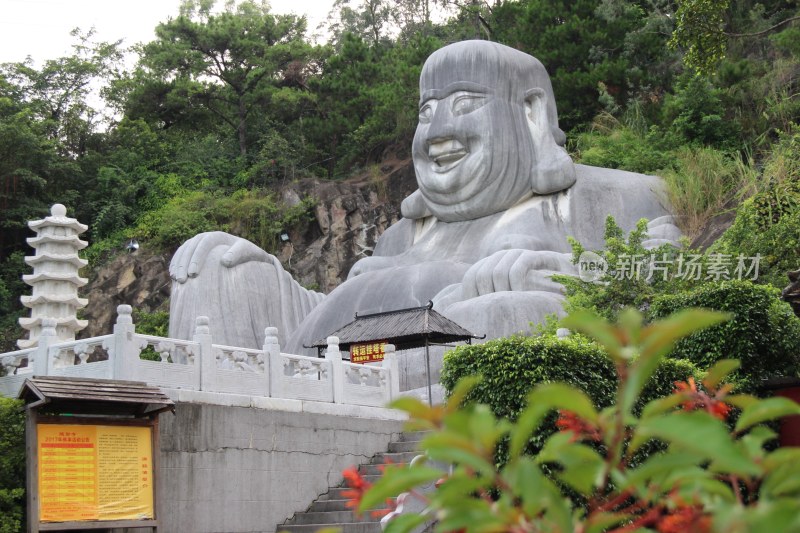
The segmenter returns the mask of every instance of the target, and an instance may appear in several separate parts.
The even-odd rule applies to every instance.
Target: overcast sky
[[[125,46],[153,40],[156,24],[178,15],[179,0],[0,0],[0,63],[23,61],[29,54],[39,66],[42,61],[70,54],[73,40],[69,33],[75,26],[86,32],[94,25],[97,39],[103,41],[115,41],[122,38]],[[326,19],[333,0],[271,0],[273,13],[286,13],[307,14],[309,33],[313,33],[318,24]],[[219,0],[217,4],[224,5],[224,0]]]

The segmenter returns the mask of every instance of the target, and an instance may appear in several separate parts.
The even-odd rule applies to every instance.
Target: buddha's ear
[[[526,118],[532,135],[542,135],[549,132],[550,128],[549,120],[547,114],[547,95],[543,89],[538,87],[527,90],[524,95]]]
[[[563,146],[565,142],[565,135],[558,127],[550,123],[548,115],[548,96],[545,90],[537,87],[527,90],[524,97],[526,120],[534,150],[536,167],[533,172],[531,187],[533,192],[537,194],[548,194],[564,190],[573,185],[576,179],[576,174],[573,162]]]
[[[555,124],[551,123],[548,113],[548,97],[547,92],[543,89],[538,87],[527,90],[524,96],[526,115],[529,125],[538,124],[543,130],[548,129],[555,143],[560,146],[564,146],[566,142],[566,134]]]

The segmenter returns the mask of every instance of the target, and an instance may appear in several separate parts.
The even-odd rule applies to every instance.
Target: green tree
[[[305,86],[303,64],[311,49],[303,40],[306,19],[290,15],[272,15],[268,3],[249,0],[236,4],[229,2],[223,12],[212,12],[214,1],[187,0],[182,4],[180,16],[156,27],[157,39],[142,48],[141,66],[149,72],[154,82],[143,90],[156,94],[167,107],[190,108],[196,106],[216,116],[236,133],[240,154],[246,157],[252,138],[247,126],[255,109],[275,113],[278,95],[283,87],[298,91]]]

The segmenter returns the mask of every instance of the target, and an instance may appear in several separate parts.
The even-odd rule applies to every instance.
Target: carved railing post
[[[195,329],[192,341],[199,343],[199,352],[195,360],[195,365],[199,365],[200,385],[200,390],[207,391],[215,391],[217,386],[216,379],[216,372],[217,368],[216,359],[212,346],[213,342],[209,324],[210,322],[208,316],[197,316],[195,323]]]
[[[399,397],[399,367],[395,345],[391,344],[387,344],[384,348],[384,359],[382,365],[388,374],[385,391],[385,400],[387,403]]]
[[[56,329],[57,325],[57,320],[53,318],[43,318],[41,321],[41,329],[38,338],[37,352],[35,352],[33,364],[33,373],[37,376],[49,376],[52,368],[52,364],[49,359],[49,346],[59,341]]]
[[[135,333],[135,328],[132,318],[132,307],[129,305],[119,305],[117,308],[117,319],[113,328],[114,339],[113,346],[113,351],[110,357],[112,360],[112,379],[123,380],[136,380],[136,364],[139,358],[139,354],[134,337]]]
[[[327,339],[327,347],[325,355],[325,359],[331,363],[331,379],[333,390],[334,403],[344,403],[344,368],[342,362],[341,352],[339,346],[339,338],[335,336],[329,336]]]
[[[267,327],[264,332],[265,336],[264,343],[262,349],[263,349],[265,380],[267,388],[264,395],[270,396],[275,389],[272,381],[277,378],[282,368],[278,361],[280,354],[280,346],[278,336],[278,329],[275,327]]]

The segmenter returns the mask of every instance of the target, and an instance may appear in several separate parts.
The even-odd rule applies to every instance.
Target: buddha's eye
[[[485,105],[487,98],[481,95],[463,95],[456,98],[453,103],[453,115],[464,115],[474,111]]]
[[[433,116],[433,108],[430,103],[426,103],[420,108],[419,113],[419,122],[425,124],[430,123]]]

